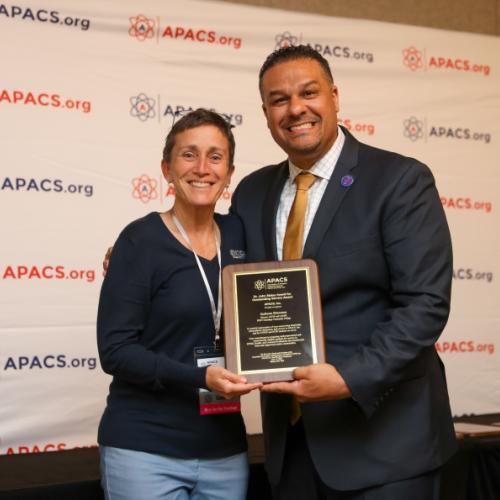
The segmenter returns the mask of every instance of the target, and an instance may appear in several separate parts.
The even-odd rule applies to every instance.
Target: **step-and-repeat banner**
[[[257,72],[269,52],[285,44],[310,44],[330,62],[340,93],[342,123],[361,141],[418,158],[433,169],[454,239],[453,311],[445,332],[436,346],[446,365],[454,414],[500,412],[499,230],[500,86],[499,38],[366,21],[333,18],[205,1],[102,1],[25,0],[0,4],[2,69],[0,77],[0,208],[2,216],[0,272],[0,455],[55,450],[96,445],[96,428],[104,406],[110,378],[101,371],[97,357],[95,323],[103,254],[126,223],[151,211],[164,211],[171,205],[173,195],[160,173],[162,145],[176,112],[202,106],[222,113],[233,126],[237,142],[235,177],[217,208],[224,213],[229,206],[231,193],[240,178],[256,168],[285,158],[268,133],[257,88]],[[244,403],[249,433],[261,429],[254,395]]]

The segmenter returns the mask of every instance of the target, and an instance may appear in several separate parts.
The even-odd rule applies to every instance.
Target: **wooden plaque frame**
[[[222,284],[223,290],[225,350],[226,367],[231,371],[245,377],[250,382],[267,382],[292,380],[294,367],[325,362],[325,347],[319,282],[317,264],[311,259],[296,260],[227,265],[223,270]]]

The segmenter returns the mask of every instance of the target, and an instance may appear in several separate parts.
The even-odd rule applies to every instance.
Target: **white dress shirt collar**
[[[340,127],[338,127],[338,134],[334,143],[327,153],[314,164],[308,171],[320,178],[327,180],[331,178],[344,144],[345,140],[345,135]],[[300,174],[303,170],[292,163],[290,159],[288,159],[289,169],[289,177],[288,182],[293,184],[296,176]]]

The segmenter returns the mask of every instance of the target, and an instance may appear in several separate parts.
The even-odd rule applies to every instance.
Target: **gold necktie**
[[[302,255],[303,238],[305,217],[308,199],[308,190],[316,180],[316,176],[308,172],[304,172],[296,176],[295,181],[297,189],[294,201],[289,214],[283,244],[283,260],[299,259]]]
[[[304,232],[305,216],[308,199],[308,190],[316,180],[316,176],[308,172],[304,172],[295,177],[295,181],[297,188],[295,197],[288,219],[283,245],[283,260],[299,259],[302,255],[303,237]],[[297,399],[293,396],[291,404],[290,424],[295,425],[301,416],[301,411],[299,403]]]

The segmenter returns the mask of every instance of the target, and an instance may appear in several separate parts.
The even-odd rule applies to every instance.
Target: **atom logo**
[[[136,40],[143,41],[149,38],[153,38],[154,32],[155,21],[146,17],[146,16],[140,14],[129,18],[131,25],[128,32],[130,36],[136,37]]]
[[[139,95],[131,97],[130,100],[131,107],[130,112],[131,116],[139,118],[139,120],[144,122],[150,118],[155,118],[155,107],[156,103],[155,99],[147,97],[144,93],[139,94]]]
[[[256,290],[261,290],[265,288],[266,286],[266,285],[265,281],[261,280],[257,280],[254,282],[254,286]]]
[[[275,50],[285,47],[297,45],[298,39],[297,37],[292,35],[290,32],[286,31],[286,32],[276,35],[275,40],[276,43]]]
[[[416,48],[412,46],[403,50],[403,61],[405,65],[413,71],[422,68],[423,64],[422,52],[416,49]]]
[[[423,137],[423,122],[417,119],[417,118],[413,116],[408,119],[404,121],[404,136],[408,138],[413,142]]]
[[[157,189],[157,180],[153,179],[143,173],[141,176],[133,179],[132,182],[133,190],[132,195],[134,199],[139,199],[142,203],[147,203],[151,200],[158,198]]]

